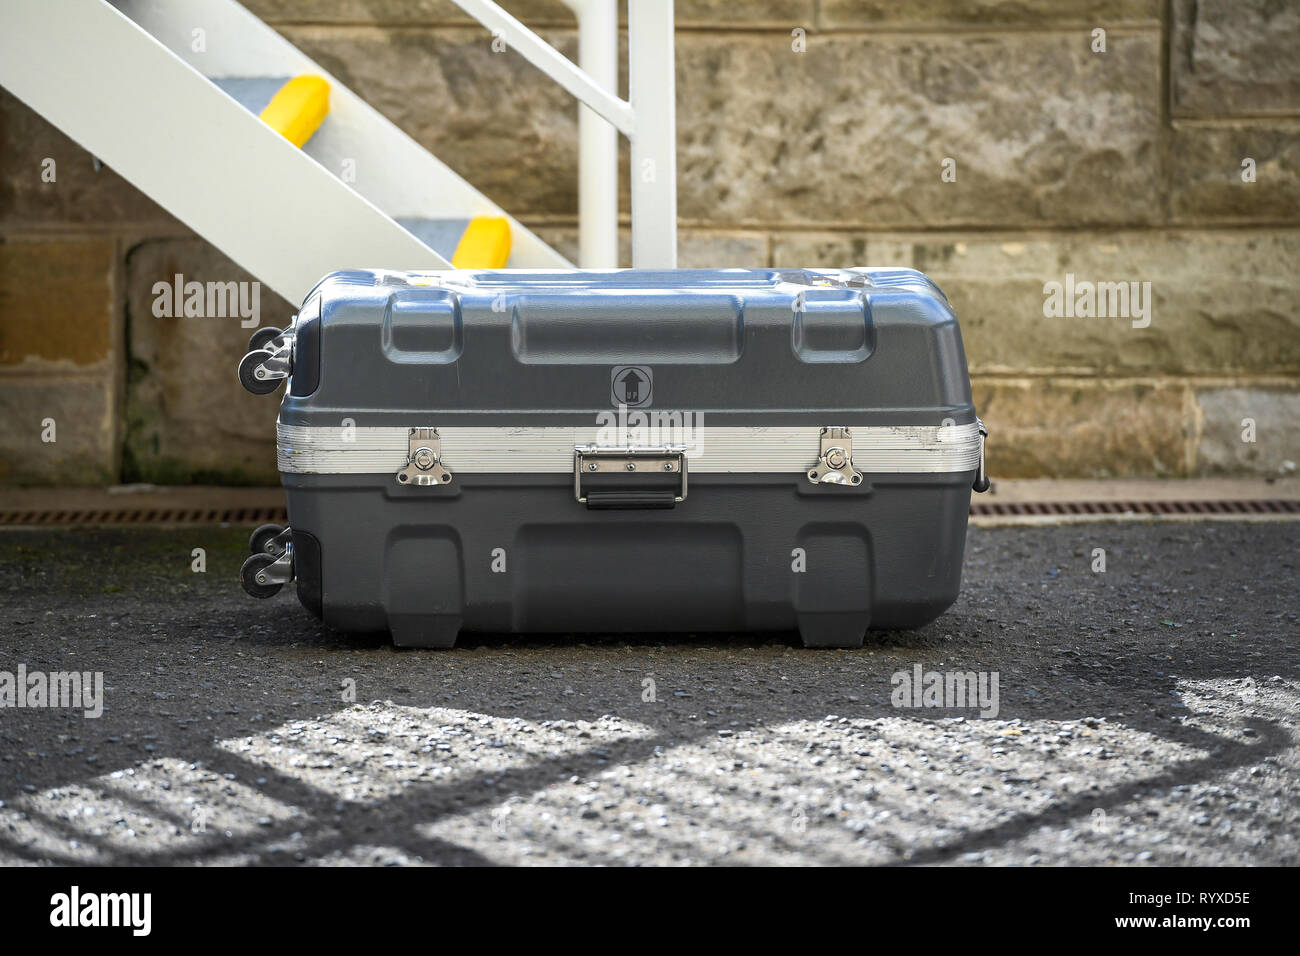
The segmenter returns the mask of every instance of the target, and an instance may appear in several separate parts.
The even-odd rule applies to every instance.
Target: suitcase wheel
[[[284,527],[274,524],[264,524],[255,529],[250,537],[249,548],[252,554],[266,554],[277,556],[283,553],[287,541],[283,537],[286,531]]]
[[[271,344],[277,339],[284,335],[284,330],[267,327],[263,327],[254,331],[250,337],[246,351],[270,350]]]
[[[256,376],[256,369],[274,356],[271,352],[264,350],[256,350],[246,354],[239,363],[238,374],[241,385],[248,391],[254,394],[268,394],[276,390],[284,379],[277,377],[263,379]]]
[[[257,581],[259,573],[265,572],[278,559],[275,555],[260,553],[250,556],[243,564],[240,571],[241,585],[250,596],[257,598],[269,598],[280,592],[283,583],[269,582],[264,584]]]

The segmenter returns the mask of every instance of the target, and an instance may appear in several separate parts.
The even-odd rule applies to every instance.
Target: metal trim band
[[[601,427],[438,427],[445,467],[458,474],[572,474],[575,445],[641,443],[626,438],[607,443]],[[812,426],[746,427],[699,427],[672,441],[684,445],[692,474],[805,473],[819,461],[821,428]],[[277,466],[283,474],[393,474],[407,463],[409,429],[401,427],[364,427],[296,426],[277,424]],[[864,473],[951,473],[977,470],[981,443],[977,424],[963,425],[927,426],[859,426],[853,428],[853,465]],[[437,427],[432,416],[421,424]]]

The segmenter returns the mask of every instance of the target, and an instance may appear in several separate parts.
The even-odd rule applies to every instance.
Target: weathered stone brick
[[[878,252],[870,234],[858,232],[814,232],[795,231],[774,233],[772,244],[773,266],[788,268],[847,268],[861,266],[879,267],[897,265],[907,265],[907,262],[890,262],[880,257],[885,254],[910,260],[910,250],[888,239]]]
[[[1196,472],[1203,475],[1254,473],[1273,476],[1294,475],[1300,463],[1300,386],[1287,387],[1200,388],[1195,391],[1200,421],[1200,432],[1196,461]]]
[[[1211,221],[1238,222],[1260,221],[1273,222],[1300,221],[1300,124],[1291,121],[1255,122],[1224,126],[1175,125],[1171,148],[1171,214],[1175,221],[1196,224]],[[1243,181],[1243,162],[1247,157],[1255,161],[1255,182]]]
[[[69,369],[90,366],[106,366],[119,355],[113,335],[113,276],[116,260],[114,242],[103,239],[44,239],[33,241],[0,241],[0,368],[25,366]]]
[[[1173,7],[1171,80],[1174,110],[1184,115],[1255,115],[1263,113],[1294,113],[1300,110],[1300,61],[1295,52],[1300,43],[1300,5],[1288,0],[1175,0]]]
[[[679,268],[761,268],[767,266],[768,252],[767,238],[763,233],[740,232],[685,232],[679,242]]]
[[[48,376],[9,376],[0,378],[0,393],[5,414],[0,415],[0,485],[21,485],[26,484],[72,486],[112,484],[118,475],[116,438],[119,410],[115,377],[110,370],[99,374],[68,377]],[[46,418],[54,421],[53,443],[42,440]]]
[[[245,5],[258,17],[273,25],[310,23],[331,24],[369,24],[385,26],[473,25],[476,21],[449,0],[250,0]],[[537,22],[556,23],[573,23],[573,14],[562,0],[503,0],[499,5],[529,26]]]
[[[723,29],[731,28],[750,29],[761,27],[789,30],[799,26],[808,27],[814,22],[815,6],[813,0],[678,0],[675,7],[675,22],[679,24],[711,24]]]
[[[473,24],[473,19],[448,0],[250,0],[246,5],[259,17],[272,24],[305,23],[344,23],[392,26],[423,26]],[[676,0],[674,21],[679,24],[710,24],[751,29],[757,26],[811,25],[814,18],[814,0]],[[574,14],[562,0],[505,0],[499,5],[528,26],[563,24],[574,24]],[[626,5],[618,3],[620,20],[626,21]]]
[[[821,0],[821,25],[828,28],[912,25],[942,28],[956,26],[989,28],[1003,26],[1042,28],[1073,24],[1104,27],[1137,23],[1158,25],[1161,15],[1161,0],[1078,0],[1068,3],[1057,0],[911,0],[902,4],[896,0]]]
[[[764,233],[748,232],[700,232],[681,230],[678,235],[678,268],[761,268],[767,265],[767,237]],[[570,227],[539,227],[534,230],[540,237],[572,262],[578,263],[579,258],[578,230]],[[623,227],[619,232],[619,264],[625,268],[632,265],[632,248],[630,230]]]
[[[155,282],[171,283],[178,272],[188,281],[249,282],[253,278],[201,239],[145,241],[130,250],[126,259],[129,365],[124,453],[124,479],[168,483],[195,481],[238,484],[276,481],[275,426],[280,394],[253,396],[238,385],[236,369],[252,330],[241,326],[240,317],[171,318],[154,316]],[[295,309],[263,286],[260,290],[261,325],[284,327]]]
[[[1189,471],[1190,395],[1186,385],[1062,378],[1058,379],[977,379],[972,383],[976,406],[990,433],[987,452],[989,474],[994,478],[1047,477],[1061,478],[1160,477],[1186,477]]]
[[[975,372],[1060,371],[1114,375],[1237,373],[1282,373],[1300,370],[1300,290],[1295,281],[1296,262],[1300,261],[1300,231],[1224,231],[1210,232],[1141,232],[1106,235],[900,237],[894,245],[885,236],[867,238],[868,264],[902,265],[926,271],[946,292],[959,315],[969,363]],[[1067,273],[1092,282],[1150,282],[1150,325],[1135,329],[1131,318],[1045,317],[1045,282],[1065,283]]]
[[[1146,223],[1164,215],[1157,145],[1160,91],[1158,38],[1152,34],[1113,36],[1105,56],[1090,53],[1086,35],[1012,33],[1000,35],[810,37],[807,53],[792,53],[787,37],[686,35],[678,41],[679,213],[700,222],[858,224],[878,229],[943,224]],[[941,181],[944,159],[956,160],[956,182]]]

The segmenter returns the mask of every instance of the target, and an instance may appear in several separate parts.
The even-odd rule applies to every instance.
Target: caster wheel
[[[278,593],[282,587],[281,583],[261,584],[257,582],[257,575],[276,560],[275,556],[268,554],[253,554],[243,564],[240,571],[241,584],[246,592],[251,596],[262,599],[271,597]]]
[[[276,390],[283,380],[278,378],[266,379],[260,379],[255,376],[254,371],[257,367],[272,357],[272,353],[264,350],[256,350],[246,354],[240,362],[238,372],[241,385],[248,391],[254,394],[268,394]]]
[[[267,349],[274,340],[280,337],[284,334],[283,330],[267,327],[256,329],[249,339],[247,351],[255,351]]]
[[[256,529],[250,537],[249,546],[251,553],[256,554],[264,553],[278,557],[283,552],[284,546],[275,540],[285,529],[275,524],[264,524]]]

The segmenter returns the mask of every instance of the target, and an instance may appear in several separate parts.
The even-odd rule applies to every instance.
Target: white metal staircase
[[[287,300],[298,302],[323,274],[340,268],[449,269],[470,220],[507,223],[509,268],[567,268],[570,263],[234,0],[5,0],[0,3],[0,83]],[[491,27],[489,16],[504,16],[523,53],[602,116],[583,115],[584,125],[608,122],[636,143],[634,108],[567,61],[553,68],[542,42],[492,4],[455,0]],[[316,76],[329,83],[328,112],[301,148],[258,116],[258,110],[287,77]],[[665,145],[662,123],[646,108],[661,179],[655,189],[675,191],[670,125]],[[674,265],[675,227],[660,223],[639,246],[664,251],[655,265]],[[633,177],[634,220],[641,206],[649,219],[675,218],[675,200],[665,208]],[[588,171],[601,187],[603,244],[608,246],[617,209],[610,210],[608,162]],[[672,102],[671,4],[667,5],[667,102]],[[582,226],[587,231],[591,203],[585,201]],[[662,45],[663,15],[654,21]],[[641,85],[647,87],[650,70],[641,68]],[[601,147],[608,161],[612,136]]]

